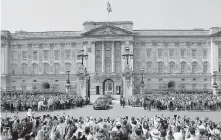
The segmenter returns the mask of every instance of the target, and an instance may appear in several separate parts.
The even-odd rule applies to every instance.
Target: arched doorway
[[[168,89],[170,90],[174,90],[176,86],[175,81],[169,81],[168,84]]]
[[[104,80],[103,85],[103,95],[107,95],[108,94],[113,95],[114,91],[114,84],[113,80],[109,79],[105,79],[107,80]]]
[[[44,82],[43,84],[42,82],[41,89],[45,90],[50,89],[50,84],[46,82]]]

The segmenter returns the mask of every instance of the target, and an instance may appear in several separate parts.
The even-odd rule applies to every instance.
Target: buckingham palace
[[[195,91],[215,90],[218,94],[221,86],[221,27],[212,27],[206,30],[200,28],[185,30],[137,30],[133,29],[133,21],[106,22],[94,22],[92,21],[83,23],[84,31],[61,31],[39,32],[32,32],[20,31],[13,33],[2,29],[1,34],[1,91],[42,91],[46,90],[58,92],[67,92],[80,94],[83,96],[96,96],[104,94],[121,95],[128,97],[135,93],[145,93],[152,90],[162,90],[171,88],[176,90]]]

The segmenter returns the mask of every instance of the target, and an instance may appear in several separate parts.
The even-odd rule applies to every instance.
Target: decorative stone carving
[[[77,76],[80,83],[81,83],[81,86],[83,89],[84,85],[84,84],[87,72],[86,67],[85,69],[83,65],[80,65],[78,68],[77,72]]]
[[[133,75],[131,68],[130,70],[130,66],[128,65],[126,65],[123,75],[125,78],[127,86],[129,87],[132,85],[130,85],[132,78],[132,73]]]
[[[117,31],[112,28],[106,27],[108,28],[106,28],[103,30],[99,31],[99,34],[102,35],[113,35],[117,34]]]

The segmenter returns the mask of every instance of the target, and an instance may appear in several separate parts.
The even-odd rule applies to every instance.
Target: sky
[[[1,0],[1,30],[8,30],[11,32],[19,31],[21,30],[31,32],[54,31],[78,31],[83,30],[83,23],[86,21],[108,21],[107,4],[107,0]],[[132,21],[134,24],[134,30],[153,29],[186,29],[201,28],[208,29],[211,27],[221,27],[221,0],[109,0],[112,10],[109,16],[110,21]]]

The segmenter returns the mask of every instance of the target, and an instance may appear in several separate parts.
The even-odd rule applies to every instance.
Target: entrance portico
[[[103,95],[113,95],[114,93],[114,84],[113,80],[109,79],[105,79],[107,80],[104,80],[103,85]]]

